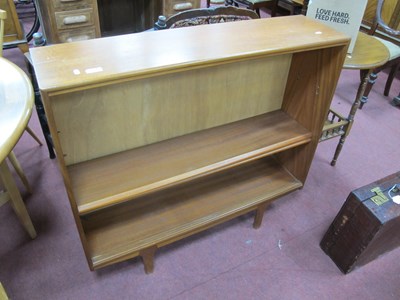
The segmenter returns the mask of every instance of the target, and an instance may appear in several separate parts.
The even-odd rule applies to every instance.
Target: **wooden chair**
[[[271,17],[275,17],[276,16],[277,6],[278,0],[226,0],[227,5],[228,4],[232,4],[231,3],[237,7],[241,6],[239,5],[244,5],[247,9],[256,11],[259,17],[260,15],[260,8],[265,8],[271,11],[270,12]]]
[[[377,21],[378,25],[382,27],[384,31],[392,35],[397,37],[400,35],[400,31],[398,30],[399,20],[399,15],[397,15],[397,19],[393,20],[392,18],[391,26],[396,26],[397,30],[389,26],[391,25],[386,24],[382,18],[382,6],[383,2],[381,0],[378,4],[377,13],[376,18],[377,16]],[[395,76],[395,74],[398,69],[397,67],[397,69],[393,71],[393,67],[390,73],[386,84],[385,91],[385,93],[388,85],[387,95],[389,93],[390,87],[391,84]],[[392,102],[392,105],[396,106],[400,106],[400,92],[399,95],[393,98]],[[400,10],[400,6],[398,4],[396,8],[398,12]]]
[[[5,11],[8,15],[4,22],[4,35],[2,44],[4,49],[11,48],[16,46],[24,53],[29,52],[29,48],[27,40],[24,33],[23,28],[20,23],[13,0],[0,0],[0,5],[1,9]]]
[[[9,201],[21,222],[29,234],[31,238],[36,238],[36,232],[34,228],[28,213],[19,193],[18,189],[14,181],[8,168],[7,163],[0,163],[0,206]],[[17,159],[13,151],[11,151],[7,157],[13,166],[27,190],[31,193],[32,190],[20,164]],[[4,33],[5,25],[5,21],[7,17],[7,12],[0,9],[0,43],[2,46]],[[31,129],[27,126],[25,130],[41,145],[41,143],[37,136],[33,133]],[[2,56],[2,48],[1,46],[0,57]]]
[[[388,62],[382,66],[377,68],[370,74],[370,78],[365,90],[360,108],[362,108],[363,104],[367,102],[369,94],[378,76],[378,73],[386,69],[391,68],[384,89],[384,95],[388,96],[390,91],[391,85],[400,66],[400,41],[398,40],[400,24],[400,1],[392,1],[378,0],[375,17],[369,31],[368,29],[368,34],[372,35],[386,46],[390,54],[390,58]],[[382,34],[382,32],[386,33],[387,35]]]
[[[292,15],[301,14],[305,15],[308,7],[309,0],[278,0],[277,7],[277,12],[281,15],[288,15],[286,14]]]
[[[15,32],[22,32],[21,27],[19,21],[14,20],[14,12],[16,16],[14,3],[10,4],[8,0],[8,7],[10,12],[13,19],[12,21],[17,23],[13,25],[7,21],[7,11],[0,9],[0,45],[10,45],[16,37]],[[28,191],[32,191],[26,177],[23,172],[21,167],[14,154],[12,153],[14,157],[10,160]],[[29,133],[34,140],[40,145],[43,143],[28,125],[25,130]],[[3,46],[0,50],[0,57],[2,57]],[[23,44],[19,44],[20,40],[14,40],[19,46]],[[21,51],[25,51],[25,46],[22,46]],[[7,36],[8,44],[5,43]],[[28,49],[26,52],[30,51]]]
[[[288,15],[286,14],[293,15],[301,14],[302,9],[302,5],[292,0],[278,0],[277,6],[277,10],[279,14],[284,15]]]
[[[178,13],[168,18],[168,19],[163,16],[160,16],[154,27],[155,30],[184,27],[193,26],[216,23],[238,21],[254,19],[260,18],[255,12],[250,10],[237,8],[232,6],[218,6],[216,7],[205,8],[195,9],[189,10]]]
[[[37,87],[35,75],[30,59],[29,48],[27,40],[20,21],[18,18],[13,0],[0,0],[0,7],[5,9],[4,21],[6,15],[12,16],[5,21],[4,36],[4,43],[1,43],[5,49],[17,47],[24,53],[27,63],[27,67],[35,90],[35,105],[39,120],[48,149],[50,158],[55,158],[52,141],[48,127],[46,118],[38,87]],[[41,145],[43,145],[41,141],[28,126],[25,130]]]
[[[354,121],[355,115],[361,102],[369,77],[372,70],[384,64],[389,59],[389,54],[385,46],[379,41],[373,37],[364,33],[359,32],[351,55],[347,55],[343,67],[344,69],[357,70],[363,70],[363,77],[358,87],[356,96],[352,104],[350,111],[347,116],[343,116],[331,108],[327,119],[324,125],[320,140],[323,141],[335,137],[340,137],[339,142],[336,148],[334,156],[330,164],[334,166],[342,149],[346,139],[349,134]]]
[[[0,52],[0,58],[2,55],[3,48],[6,49],[16,46],[24,53],[29,53],[29,47],[16,12],[15,6],[13,0],[0,0],[1,7],[6,9],[4,10],[0,10],[1,27],[0,30],[0,45],[2,45]],[[27,126],[26,130],[39,145],[42,145],[42,142],[29,126]]]
[[[30,59],[29,48],[27,40],[23,31],[23,28],[16,12],[16,9],[13,0],[0,0],[0,7],[4,9],[4,17],[3,21],[5,22],[4,31],[4,39],[1,43],[5,49],[11,48],[18,46],[25,56],[29,73],[35,90],[35,105],[39,120],[48,149],[50,158],[55,158],[55,155],[51,138],[48,128],[47,121],[38,87],[37,86],[35,75]],[[39,145],[43,145],[41,141],[27,125],[26,131],[37,141]],[[9,16],[6,21],[6,15]]]
[[[391,103],[393,106],[399,106],[400,108],[400,92],[399,95],[393,98],[393,99]]]
[[[0,9],[0,45],[3,45],[4,27],[4,22],[7,16],[7,15],[6,11]],[[2,55],[3,47],[0,47],[0,57],[2,57]]]
[[[212,5],[210,4],[217,5],[226,5],[226,1],[224,0],[207,0],[206,3],[207,8],[208,8]]]

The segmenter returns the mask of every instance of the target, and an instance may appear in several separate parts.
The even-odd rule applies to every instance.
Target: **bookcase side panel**
[[[282,109],[303,126],[312,132],[312,140],[309,144],[278,154],[278,157],[282,164],[297,178],[304,183],[306,179],[323,127],[325,119],[326,119],[341,71],[347,50],[347,46],[340,46],[323,49],[293,54],[291,69],[289,73]]]
[[[46,92],[42,91],[41,96],[43,102],[46,109],[46,116],[51,134],[52,138],[53,145],[57,156],[57,160],[60,171],[63,178],[64,183],[66,191],[75,222],[86,258],[89,266],[92,271],[93,269],[93,265],[90,254],[88,249],[88,245],[86,237],[79,214],[78,208],[72,188],[70,176],[67,170],[59,137],[58,132],[57,124],[52,109],[50,109],[52,100],[51,96]]]

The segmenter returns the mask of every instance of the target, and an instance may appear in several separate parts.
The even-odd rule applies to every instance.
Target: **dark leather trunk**
[[[382,179],[351,192],[341,209],[321,241],[320,245],[323,250],[335,263],[344,274],[348,273],[357,267],[364,265],[400,245],[400,205],[394,203],[388,194],[388,192],[395,184],[399,184],[400,189],[400,172]],[[381,197],[375,193],[377,187],[382,191]],[[399,193],[392,190],[391,195],[398,195]],[[385,196],[388,200],[385,203]]]

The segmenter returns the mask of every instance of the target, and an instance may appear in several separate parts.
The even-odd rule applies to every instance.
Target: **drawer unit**
[[[96,38],[96,32],[94,27],[90,27],[88,28],[82,28],[60,32],[59,37],[60,42],[63,43],[67,43],[71,42],[87,40],[91,39]]]
[[[42,28],[49,44],[69,42],[93,38],[100,37],[100,29],[98,15],[97,0],[38,0],[38,7],[41,17]]]
[[[93,12],[93,8],[83,9],[79,10],[69,11],[56,12],[55,17],[57,29],[60,30],[74,28],[94,25]]]
[[[93,1],[91,0],[53,0],[53,5],[56,10],[68,10],[87,7],[91,6]]]
[[[200,0],[164,0],[164,7],[163,14],[167,17],[168,17],[175,14],[189,9],[200,8]]]
[[[200,0],[120,0],[116,1],[102,0],[36,0],[37,7],[40,16],[42,28],[47,40],[48,44],[62,43],[88,39],[105,36],[124,34],[143,31],[152,28],[159,15],[164,15],[168,17],[175,14],[189,9],[200,8]]]

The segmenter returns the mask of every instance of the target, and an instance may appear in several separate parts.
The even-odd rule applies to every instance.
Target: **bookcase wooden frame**
[[[260,227],[265,209],[270,202],[303,186],[306,179],[344,60],[349,41],[347,37],[303,16],[296,16],[200,26],[155,32],[148,32],[45,47],[30,50],[55,146],[60,168],[87,260],[92,270],[138,256],[143,257],[146,273],[154,269],[154,253],[158,248],[248,212],[255,211],[254,228]]]

